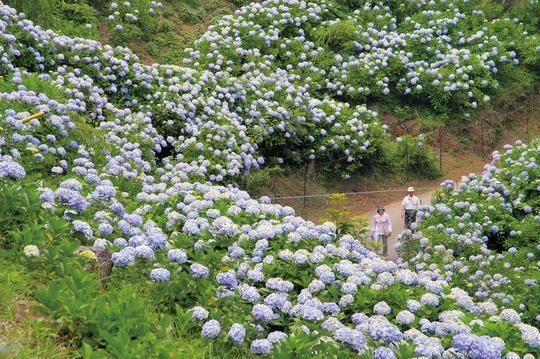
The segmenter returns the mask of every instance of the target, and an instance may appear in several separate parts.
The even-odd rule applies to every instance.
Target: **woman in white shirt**
[[[402,200],[402,212],[401,217],[404,218],[404,222],[405,228],[410,229],[411,224],[416,221],[416,215],[421,205],[421,200],[416,196],[414,194],[415,191],[413,187],[409,187],[407,191],[408,195]]]
[[[388,248],[388,238],[392,232],[392,226],[390,218],[386,213],[383,205],[377,205],[377,212],[373,218],[372,223],[372,227],[370,232],[375,241],[379,242],[383,244],[383,250],[382,254],[387,256]]]

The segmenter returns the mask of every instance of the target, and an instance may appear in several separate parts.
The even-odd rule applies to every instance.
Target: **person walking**
[[[414,187],[409,187],[407,191],[409,193],[404,197],[402,201],[402,211],[401,216],[404,220],[404,224],[405,228],[410,229],[411,224],[416,221],[416,215],[422,203],[420,199],[415,195],[415,191]]]
[[[382,255],[386,256],[388,253],[388,237],[391,236],[392,230],[392,226],[390,218],[385,212],[385,209],[383,205],[377,205],[377,212],[374,216],[372,222],[372,227],[370,232],[372,236],[376,242],[382,243],[383,246]]]

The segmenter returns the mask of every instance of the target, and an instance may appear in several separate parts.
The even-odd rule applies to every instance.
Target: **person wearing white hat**
[[[372,223],[372,227],[370,233],[373,240],[377,242],[382,243],[383,246],[382,251],[382,255],[386,256],[388,251],[388,237],[391,236],[392,230],[392,224],[389,216],[385,212],[385,207],[381,204],[376,207],[377,211],[373,218]]]
[[[410,229],[411,224],[416,221],[416,216],[417,212],[422,204],[420,199],[414,195],[415,191],[414,187],[409,187],[407,190],[408,195],[404,197],[402,201],[402,211],[401,216],[404,220],[405,228]]]

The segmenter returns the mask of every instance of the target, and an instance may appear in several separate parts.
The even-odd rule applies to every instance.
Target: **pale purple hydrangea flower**
[[[164,282],[169,280],[171,275],[171,274],[167,269],[163,268],[156,268],[152,270],[150,274],[150,278],[154,281],[158,281]]]
[[[170,261],[174,263],[182,264],[188,261],[188,257],[186,253],[183,249],[170,249],[168,252],[167,256],[169,260]]]
[[[379,347],[373,351],[372,358],[375,359],[395,359],[396,357],[394,353],[391,349],[384,347]]]
[[[278,314],[273,311],[271,307],[265,304],[255,304],[253,308],[252,307],[251,315],[252,315],[254,319],[263,321],[264,322],[269,322],[278,318],[279,316]]]
[[[216,320],[210,320],[203,325],[201,332],[201,336],[205,339],[212,339],[218,337],[220,333],[221,329],[220,323]]]
[[[192,272],[192,276],[195,278],[207,278],[209,275],[209,269],[206,267],[198,263],[193,263],[190,267],[190,268]]]
[[[381,315],[388,315],[390,314],[392,310],[391,307],[385,302],[383,301],[376,303],[373,309],[374,313]]]
[[[20,179],[26,176],[26,172],[24,168],[18,163],[14,161],[7,156],[2,157],[0,154],[0,177],[10,177],[14,179]]]
[[[207,310],[202,307],[198,306],[192,309],[193,313],[192,314],[192,318],[191,318],[193,321],[198,320],[205,320],[208,318],[209,314]]]
[[[273,344],[268,340],[266,339],[256,339],[251,343],[250,348],[251,352],[255,354],[266,355],[270,354],[273,348]]]
[[[487,336],[477,336],[471,333],[462,333],[454,336],[452,342],[452,346],[463,354],[470,358],[487,359],[497,359],[501,357],[503,347],[498,342]]]
[[[344,327],[339,329],[334,333],[334,337],[338,342],[342,342],[350,345],[353,349],[357,350],[360,354],[364,352],[366,347],[367,341],[363,334],[358,330],[348,328]]]
[[[228,336],[233,343],[237,345],[241,345],[243,342],[246,335],[246,331],[243,325],[238,323],[234,323],[231,327],[228,333]]]

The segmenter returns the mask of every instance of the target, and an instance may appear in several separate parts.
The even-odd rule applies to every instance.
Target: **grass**
[[[35,72],[27,76],[23,76],[21,84],[16,84],[12,82],[12,78],[7,78],[0,75],[0,92],[10,93],[16,91],[20,85],[25,86],[27,91],[33,91],[37,93],[44,94],[50,99],[62,103],[66,102],[66,94],[58,87],[50,81],[40,78]],[[12,109],[18,112],[22,112],[27,111],[31,113],[37,112],[35,105],[22,101],[16,101],[0,100],[0,112],[4,112],[8,109]]]
[[[73,37],[82,37],[101,41],[106,44],[126,46],[131,48],[145,63],[162,63],[181,64],[184,57],[184,49],[205,32],[209,24],[217,18],[231,12],[244,1],[212,0],[162,0],[163,8],[153,17],[140,17],[140,24],[120,36],[114,30],[113,23],[107,19],[113,11],[109,8],[112,1],[100,0],[93,1],[87,0],[76,0],[67,2],[60,0],[5,0],[5,4],[14,7],[18,10],[25,13],[26,17],[45,29],[49,28],[59,33]],[[140,6],[146,9],[146,1],[131,0],[133,8]],[[120,5],[124,1],[115,1]]]
[[[162,15],[157,18],[157,26],[155,31],[147,35],[148,37],[146,41],[132,41],[127,44],[145,63],[160,63],[181,64],[184,57],[184,49],[203,34],[211,22],[223,15],[231,13],[234,6],[230,4],[225,0],[171,0],[162,2],[164,6]],[[101,37],[101,40],[107,43],[109,39]]]
[[[32,296],[33,287],[38,284],[32,279],[30,274],[23,266],[16,264],[4,253],[0,260],[0,298],[3,298],[0,302],[0,359],[9,358],[52,358],[56,359],[73,357],[73,352],[61,343],[54,324],[46,318],[39,315],[35,309],[38,304]]]

